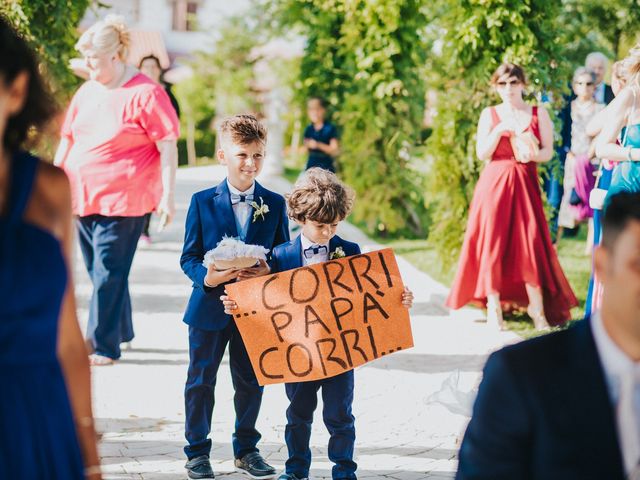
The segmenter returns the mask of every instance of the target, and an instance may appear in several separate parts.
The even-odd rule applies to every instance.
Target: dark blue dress
[[[17,153],[12,159],[7,213],[0,218],[0,479],[49,479],[72,480],[84,478],[82,460],[69,401],[61,369],[56,354],[57,332],[60,310],[67,282],[67,270],[59,241],[48,232],[23,220],[23,212],[30,197],[38,165],[38,159],[25,153]]]

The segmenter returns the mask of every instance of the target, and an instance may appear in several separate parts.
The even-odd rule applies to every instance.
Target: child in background
[[[326,102],[321,97],[311,97],[307,103],[307,112],[311,122],[306,128],[304,132],[304,144],[308,151],[308,159],[306,167],[307,170],[314,167],[318,167],[335,173],[335,158],[339,153],[339,145],[337,129],[333,124],[325,121],[326,111]]]

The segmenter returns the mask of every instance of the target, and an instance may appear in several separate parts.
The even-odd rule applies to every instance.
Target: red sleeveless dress
[[[570,319],[570,308],[579,304],[563,272],[552,244],[543,208],[536,163],[530,162],[525,164],[515,161],[509,138],[505,133],[500,140],[490,162],[484,168],[477,183],[470,208],[467,227],[456,276],[446,303],[451,308],[457,309],[469,303],[479,306],[486,306],[487,294],[499,293],[504,310],[528,306],[528,298],[525,283],[541,287],[543,295],[545,315],[550,325],[559,325]],[[538,108],[533,106],[531,124],[526,128],[540,140],[538,120]],[[500,122],[496,109],[491,107],[492,127]]]

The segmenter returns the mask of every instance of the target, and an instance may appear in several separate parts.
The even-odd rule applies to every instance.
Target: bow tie
[[[313,245],[303,250],[303,254],[306,259],[311,259],[314,255],[318,255],[320,253],[324,253],[325,255],[328,251],[327,247],[324,245]]]
[[[253,194],[238,194],[232,193],[230,194],[231,204],[235,205],[239,203],[244,203],[251,202],[255,199]]]

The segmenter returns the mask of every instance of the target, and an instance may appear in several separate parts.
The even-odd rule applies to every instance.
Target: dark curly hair
[[[45,85],[39,71],[36,57],[24,38],[14,29],[8,19],[0,14],[0,82],[8,88],[21,72],[27,72],[29,77],[26,101],[21,111],[8,119],[3,138],[3,146],[11,153],[24,147],[27,139],[33,129],[38,130],[46,124],[56,111],[56,104],[49,90]]]

